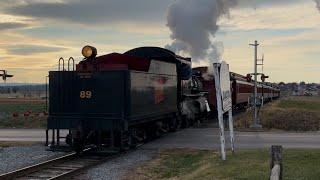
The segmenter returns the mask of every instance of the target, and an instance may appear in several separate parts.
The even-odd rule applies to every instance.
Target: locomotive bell
[[[96,57],[97,53],[97,49],[94,47],[88,45],[84,47],[83,47],[82,51],[82,55],[86,58],[92,58]]]

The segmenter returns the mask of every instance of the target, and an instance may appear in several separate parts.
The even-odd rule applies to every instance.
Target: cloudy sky
[[[173,0],[92,0],[88,1],[82,0],[1,0],[0,13],[0,66],[16,76],[8,82],[37,83],[43,83],[49,70],[56,70],[59,57],[75,57],[78,62],[81,58],[81,50],[83,46],[89,44],[95,46],[98,50],[99,55],[112,52],[122,52],[140,46],[164,46],[171,42],[170,31],[166,25],[166,10]],[[264,70],[266,74],[270,75],[270,81],[278,82],[282,81],[289,82],[295,81],[320,82],[320,12],[316,7],[315,0],[242,0],[238,6],[231,9],[230,14],[218,20],[220,27],[213,41],[224,43],[224,52],[223,57],[230,65],[232,71],[245,74],[253,70],[253,48],[247,45],[257,39],[261,43],[259,54],[265,53],[265,65]],[[203,65],[200,61],[194,65]]]

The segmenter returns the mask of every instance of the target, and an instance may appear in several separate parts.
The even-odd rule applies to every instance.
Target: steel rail
[[[95,155],[85,154],[82,156],[80,156],[76,153],[72,153],[50,160],[33,165],[20,169],[0,175],[0,180],[24,179],[43,179],[52,180],[69,179],[86,170],[100,164],[104,163],[109,160],[116,158],[133,151],[143,145],[142,143],[135,148],[122,152],[114,154],[111,154],[107,156]],[[86,149],[83,153],[90,152],[91,149]]]
[[[59,169],[55,167],[69,162],[76,161],[82,158],[86,158],[86,156],[81,157],[76,153],[75,152],[66,155],[49,160],[32,165],[16,170],[6,173],[0,175],[0,179],[3,180],[20,179],[18,178],[29,179],[36,179],[32,175],[40,172],[44,170],[52,169],[56,168],[58,173]],[[67,170],[66,168],[64,173],[63,170],[64,169],[60,169],[60,171],[64,174],[59,173],[55,175],[53,173],[52,177],[48,177],[47,179],[54,179],[67,175]],[[87,166],[80,167],[80,166],[77,168],[70,168],[69,171],[70,173],[75,172],[75,170],[86,167]],[[90,148],[83,150],[84,154],[86,152],[88,152],[92,149]],[[47,178],[43,178],[41,179],[45,179]],[[30,176],[30,178],[27,177]]]
[[[7,180],[15,179],[16,178],[20,176],[22,176],[38,171],[43,168],[46,167],[62,162],[66,161],[66,160],[75,158],[76,154],[77,153],[70,153],[72,154],[68,154],[61,157],[56,158],[43,162],[33,165],[29,166],[16,170],[3,174],[0,175],[0,179]]]

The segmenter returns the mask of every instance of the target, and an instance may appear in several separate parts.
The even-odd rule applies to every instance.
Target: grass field
[[[38,114],[44,111],[45,111],[45,101],[41,100],[31,99],[0,99],[0,128],[42,128],[46,126],[46,117],[44,116],[38,116]],[[24,113],[31,112],[29,116],[25,118]],[[18,114],[18,117],[14,117],[13,114]]]
[[[279,129],[293,131],[320,131],[320,97],[288,97],[273,102],[266,105],[260,110],[259,114],[263,127],[269,129]],[[235,117],[235,126],[238,128],[248,128],[252,121],[252,111],[248,111],[250,112]]]
[[[320,97],[290,97],[285,99],[284,99],[279,102],[278,107],[282,108],[291,109],[301,109],[313,111],[317,111],[320,112]]]
[[[39,100],[31,100],[9,99],[0,99],[0,112],[14,113],[15,112],[25,112],[29,110],[31,110],[34,112],[41,112],[45,110],[45,101]]]
[[[263,150],[246,150],[238,151],[233,155],[229,153],[227,157],[229,159],[225,162],[221,161],[219,155],[215,152],[211,151],[197,150],[176,149],[174,150],[166,150],[162,151],[151,161],[137,168],[125,175],[123,179],[167,179],[195,180],[200,179],[207,180],[205,179],[230,180],[267,180],[269,176],[269,151],[265,149]],[[284,157],[283,161],[284,167],[284,179],[293,180],[298,179],[317,180],[320,176],[320,150],[296,150],[291,149],[287,150],[284,150]]]
[[[0,142],[0,147],[3,148],[14,146],[26,146],[35,145],[42,144],[38,142]]]

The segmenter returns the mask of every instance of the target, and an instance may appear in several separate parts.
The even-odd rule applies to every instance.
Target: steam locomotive
[[[59,60],[59,69],[63,65],[62,70],[49,72],[49,114],[47,122],[47,129],[53,132],[53,144],[60,145],[60,130],[70,130],[66,137],[66,143],[75,149],[80,150],[88,145],[94,145],[98,147],[106,147],[120,150],[135,146],[139,143],[169,131],[174,131],[181,127],[187,127],[206,117],[210,110],[207,99],[208,93],[202,91],[198,85],[200,81],[192,74],[191,59],[182,57],[166,49],[155,47],[144,47],[133,49],[122,54],[113,53],[97,57],[97,50],[90,46],[85,46],[82,51],[84,58],[74,69],[69,67],[72,59],[68,63],[68,70],[65,70],[63,58]]]
[[[107,147],[109,149],[121,150],[134,147],[141,142],[147,141],[164,133],[197,124],[215,112],[216,102],[214,79],[208,71],[208,67],[191,68],[191,59],[179,56],[168,50],[157,47],[142,47],[130,50],[122,54],[113,53],[97,57],[97,49],[91,46],[86,46],[81,50],[84,58],[74,69],[74,60],[69,58],[67,71],[64,67],[64,59],[59,59],[59,70],[49,72],[49,114],[47,122],[47,143],[48,141],[48,131],[52,130],[52,147],[60,146],[60,130],[69,130],[65,138],[68,145],[78,151],[89,145],[93,145],[99,148]],[[249,106],[249,98],[253,92],[253,80],[235,73],[231,73],[231,81],[233,104],[233,108],[244,108]],[[280,97],[279,89],[265,83],[260,83],[258,92],[268,100]]]

